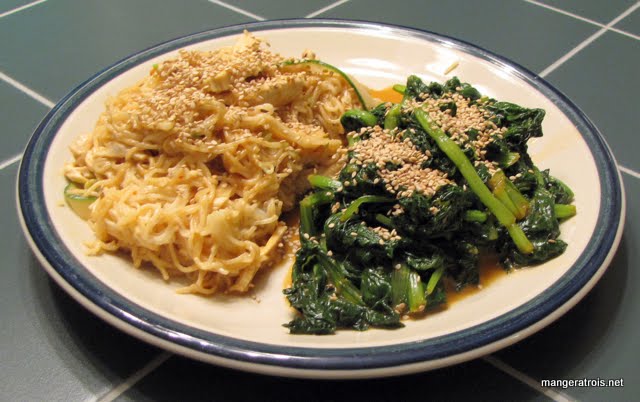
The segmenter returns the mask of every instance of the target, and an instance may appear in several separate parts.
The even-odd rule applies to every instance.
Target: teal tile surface
[[[83,1],[62,0],[47,2],[0,20],[0,37],[13,39],[2,43],[2,69],[8,74],[38,92],[56,101],[78,84],[103,68],[133,53],[164,41],[188,34],[217,27],[251,21],[250,18],[204,0],[184,2],[175,1],[165,2],[160,7],[158,2],[151,0],[140,0],[133,2],[122,0],[109,1],[91,0]]]
[[[597,379],[624,379],[624,388],[569,388],[562,391],[582,401],[633,401],[640,393],[640,366],[637,352],[640,348],[640,326],[637,321],[640,316],[640,293],[638,289],[640,274],[637,263],[640,259],[640,211],[637,207],[637,201],[640,197],[640,180],[627,174],[623,174],[626,189],[627,213],[625,228],[619,249],[612,263],[597,285],[579,304],[558,321],[534,336],[498,354],[504,361],[538,379],[579,379],[584,378]]]
[[[24,6],[30,3],[32,3],[36,0],[3,0],[0,4],[0,14],[6,12],[13,10],[19,7]]]
[[[401,0],[381,3],[376,7],[371,7],[366,0],[352,0],[323,14],[324,17],[361,19],[405,25],[455,37],[485,48],[515,61],[534,71],[539,72],[569,51],[597,30],[596,26],[574,19],[541,7],[521,1],[490,0],[479,2],[473,2],[461,0],[443,1],[435,1]]]
[[[256,0],[229,0],[225,2],[267,19],[298,18],[302,18],[323,8],[336,2],[332,0],[308,0],[304,1],[292,0],[272,0],[268,1]]]
[[[97,400],[162,352],[115,329],[85,310],[47,276],[22,237],[14,208],[16,163],[0,171],[0,200],[6,208],[0,215],[3,280],[0,286],[0,400]],[[255,20],[206,0],[136,1],[50,0],[0,19],[0,70],[54,102],[95,72],[138,50],[185,34]],[[640,346],[640,276],[638,270],[640,235],[640,179],[624,173],[628,208],[625,235],[612,265],[592,292],[565,316],[541,332],[497,354],[499,358],[534,379],[624,378],[624,388],[577,388],[556,390],[581,401],[636,400],[640,390],[640,366],[637,357]],[[213,401],[299,401],[512,400],[547,401],[544,396],[481,360],[418,375],[367,381],[311,381],[260,376],[208,365],[174,356],[118,398],[122,401],[208,400]],[[390,2],[351,0],[323,13],[318,17],[379,21],[438,32],[482,46],[539,73],[600,28],[525,1],[401,0]],[[602,131],[621,165],[640,172],[640,159],[634,154],[640,143],[634,118],[638,112],[640,41],[609,31],[546,77],[576,102]],[[19,152],[48,108],[0,80],[0,163]],[[224,0],[225,2],[267,19],[303,17],[336,1],[332,0]],[[539,0],[547,4],[605,24],[633,5],[636,0]],[[640,36],[640,9],[616,24],[617,28]],[[1,14],[33,0],[0,0]]]
[[[616,24],[615,27],[616,28],[623,30],[636,35],[640,35],[640,8],[639,8]]]
[[[4,211],[0,216],[0,226],[2,230],[0,245],[1,265],[3,279],[0,283],[0,358],[3,368],[0,372],[0,400],[31,401],[56,401],[85,400],[96,394],[101,394],[118,384],[149,361],[157,353],[156,349],[146,345],[104,323],[69,297],[46,274],[29,249],[19,227],[15,206],[15,179],[17,168],[17,163],[0,171],[0,203]]]
[[[634,4],[636,0],[608,0],[604,1],[600,0],[538,0],[541,2],[549,5],[604,24],[608,23]]]
[[[21,153],[33,131],[43,117],[48,112],[49,108],[34,100],[3,81],[0,81],[0,115],[0,119],[3,123],[0,129],[0,162],[19,153]]]
[[[348,381],[330,381],[290,379],[249,374],[216,367],[178,357],[173,357],[116,400],[121,402],[128,401],[174,401],[178,400],[239,402],[244,401],[276,402],[299,401],[311,402],[330,401],[365,401],[369,402],[386,401],[392,402],[417,400],[484,400],[541,401],[548,400],[527,386],[514,380],[486,363],[479,361],[416,375],[385,379]],[[177,378],[177,373],[183,373]]]
[[[545,78],[569,96],[595,123],[611,147],[619,163],[628,168],[640,171],[640,160],[637,153],[640,143],[637,120],[639,105],[637,96],[640,91],[640,81],[638,77],[638,66],[640,66],[640,41],[614,32],[608,32],[577,54]]]

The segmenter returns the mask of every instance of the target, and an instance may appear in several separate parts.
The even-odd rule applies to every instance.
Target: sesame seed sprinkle
[[[416,148],[408,138],[402,138],[402,135],[392,135],[389,130],[385,130],[377,125],[370,130],[369,137],[356,143],[353,147],[354,160],[367,161],[379,167],[379,176],[374,183],[383,182],[386,190],[390,193],[400,197],[409,197],[416,191],[432,197],[440,186],[447,184],[456,184],[447,178],[446,174],[438,170],[420,167],[424,162],[428,161],[431,156],[429,152],[423,152]],[[398,166],[396,168],[387,168],[388,163]],[[343,184],[348,185],[348,181]]]

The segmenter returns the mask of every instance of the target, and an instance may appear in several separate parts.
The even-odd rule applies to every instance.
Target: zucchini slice
[[[66,202],[73,211],[82,219],[87,220],[90,215],[90,211],[89,207],[97,198],[93,196],[85,196],[81,194],[81,189],[76,183],[71,182],[65,187],[64,192],[64,197]]]
[[[328,70],[341,76],[352,87],[364,109],[368,110],[379,104],[369,93],[366,87],[358,82],[357,80],[351,77],[341,70],[334,66],[319,60],[311,59],[305,59],[301,60],[289,60],[282,63],[280,67],[285,70],[292,69],[296,67],[308,68],[309,70],[318,72],[324,70]]]

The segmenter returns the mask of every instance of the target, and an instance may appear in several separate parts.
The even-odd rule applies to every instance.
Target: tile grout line
[[[606,25],[593,20],[589,19],[562,9],[557,7],[552,6],[535,0],[524,0],[525,2],[556,12],[594,25],[598,26],[602,28]]]
[[[640,179],[640,173],[637,172],[631,169],[625,167],[621,165],[618,165],[618,167],[620,171],[639,179]]]
[[[53,108],[56,104],[23,84],[12,78],[4,73],[5,72],[0,71],[0,79],[1,79],[9,84],[37,101],[50,108]]]
[[[313,18],[323,13],[341,5],[349,1],[350,0],[339,0],[312,13],[311,13],[304,17],[305,18]]]
[[[550,65],[537,75],[544,77],[556,69],[598,38],[608,31],[610,27],[611,27],[640,7],[640,2],[637,2],[611,21],[605,26],[579,44],[563,56]]]
[[[267,20],[265,18],[258,15],[252,13],[243,9],[226,3],[222,1],[216,0],[208,0],[209,2],[220,6],[236,12],[244,15],[259,21],[263,21]]]
[[[140,369],[127,378],[122,383],[111,389],[108,393],[97,399],[97,402],[111,402],[127,391],[142,379],[160,366],[174,355],[166,351],[161,353]]]
[[[533,378],[518,370],[492,355],[488,355],[481,358],[481,359],[497,369],[516,379],[535,390],[544,395],[557,402],[571,402],[575,400],[563,393],[549,388],[545,388],[540,385],[540,382]]]
[[[36,92],[14,79],[10,77],[1,71],[0,72],[0,79],[4,81],[16,89],[22,92],[27,95],[33,99],[50,108],[52,108],[56,105],[53,102]],[[4,161],[0,162],[0,170],[2,170],[21,160],[22,156],[22,152]],[[30,3],[33,5],[36,3]]]
[[[633,34],[614,27],[610,27],[609,30],[626,36],[637,40],[640,40],[640,36],[638,35]]]
[[[44,2],[48,0],[38,0],[33,2],[32,2],[5,12],[0,14],[0,18],[2,18],[21,11],[27,9]]]
[[[20,154],[15,155],[12,157],[4,161],[0,162],[0,170],[4,169],[21,160],[22,156],[23,156],[21,152]]]
[[[535,0],[524,0],[525,2],[559,13],[588,23],[602,28],[606,27],[606,25],[591,19],[570,12]],[[640,36],[634,34],[614,27],[608,27],[607,29],[614,32],[630,37],[637,40],[640,40]]]
[[[632,12],[640,5],[640,2],[636,3],[616,18],[606,25],[597,22],[566,11],[556,7],[545,4],[535,0],[524,0],[525,2],[551,10],[586,22],[594,25],[599,26],[605,30],[610,30],[629,37],[640,40],[640,36],[635,35],[611,26],[615,24]],[[640,173],[619,164],[617,164],[620,171],[640,179]],[[559,61],[563,59],[561,58],[539,74],[542,78],[551,72],[550,68]],[[605,32],[598,31],[595,35],[599,36]],[[594,40],[598,38],[593,38],[589,43]],[[569,59],[568,58],[562,62],[564,63]],[[581,47],[584,48],[588,43]],[[572,55],[578,52],[574,51]],[[558,67],[559,63],[554,69]]]

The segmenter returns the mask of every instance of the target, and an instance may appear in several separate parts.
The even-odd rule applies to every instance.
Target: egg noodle
[[[303,63],[285,66],[283,57],[271,52],[265,42],[245,32],[234,46],[211,51],[180,51],[176,57],[153,66],[148,77],[110,98],[92,133],[80,137],[70,148],[74,159],[65,166],[65,177],[77,185],[79,195],[97,198],[90,206],[89,224],[97,239],[87,244],[92,255],[120,250],[129,253],[136,267],[151,265],[166,279],[184,275],[190,284],[178,291],[187,293],[210,294],[222,291],[247,292],[258,270],[277,262],[282,256],[282,243],[288,227],[280,218],[282,213],[293,208],[299,195],[308,189],[306,176],[315,171],[328,174],[339,169],[344,132],[338,119],[347,109],[360,106],[356,93],[340,75],[329,70],[310,70]],[[304,58],[314,58],[314,54],[305,52]]]

